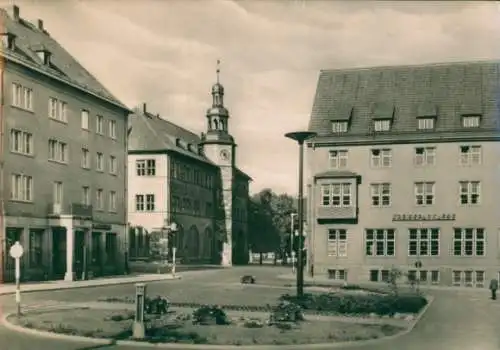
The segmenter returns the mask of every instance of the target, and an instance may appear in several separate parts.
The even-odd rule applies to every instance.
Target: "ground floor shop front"
[[[93,278],[101,276],[117,275],[125,273],[126,225],[101,223],[86,219],[81,219],[71,216],[62,216],[58,218],[5,217],[3,221],[4,233],[2,239],[2,261],[1,278],[4,283],[14,282],[15,278],[15,260],[9,256],[10,247],[18,240],[23,247],[24,253],[21,262],[21,281],[65,280],[69,281]]]

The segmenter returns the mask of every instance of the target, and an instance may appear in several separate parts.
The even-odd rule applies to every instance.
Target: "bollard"
[[[173,247],[172,252],[173,259],[172,264],[172,276],[175,277],[176,269],[176,247]]]
[[[145,311],[146,285],[143,283],[139,283],[135,285],[136,289],[136,300],[135,298],[136,309],[134,322],[133,329],[133,338],[138,339],[145,339],[145,326],[144,321]]]

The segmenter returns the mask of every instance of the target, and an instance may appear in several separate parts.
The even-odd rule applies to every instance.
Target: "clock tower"
[[[202,138],[202,143],[205,156],[220,167],[220,177],[219,184],[215,184],[216,188],[221,189],[217,193],[215,207],[221,209],[216,211],[216,231],[216,239],[218,239],[218,246],[222,248],[222,255],[221,264],[224,266],[232,266],[233,236],[233,189],[235,166],[235,151],[236,145],[233,138],[229,133],[228,127],[229,115],[228,111],[224,106],[223,98],[224,96],[224,88],[219,81],[219,75],[220,71],[219,67],[220,61],[217,61],[217,81],[212,87],[212,107],[208,109],[206,114],[207,122],[207,131]]]

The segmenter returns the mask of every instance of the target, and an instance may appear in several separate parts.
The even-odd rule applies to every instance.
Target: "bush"
[[[273,324],[283,322],[294,322],[303,321],[304,319],[301,306],[295,303],[283,300],[276,306],[272,309],[270,317],[270,324]]]
[[[243,284],[255,284],[255,277],[250,275],[245,275],[241,277],[240,282]]]
[[[411,294],[412,295],[365,295],[321,294],[306,294],[300,299],[294,296],[284,294],[280,299],[299,305],[304,309],[318,311],[324,311],[342,314],[349,314],[364,315],[372,313],[379,315],[392,315],[396,313],[417,313],[427,304],[427,300],[423,296]]]
[[[247,328],[260,328],[264,327],[264,325],[261,321],[257,320],[246,320],[243,325]]]
[[[165,298],[158,296],[155,298],[150,298],[146,297],[145,300],[145,313],[151,315],[163,315],[168,313],[168,310],[170,306],[170,302]]]
[[[226,325],[230,324],[230,321],[226,314],[220,307],[212,306],[204,306],[197,309],[193,312],[193,324],[210,325]]]

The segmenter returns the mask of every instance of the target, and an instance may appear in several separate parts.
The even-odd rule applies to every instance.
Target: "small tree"
[[[394,295],[398,295],[399,291],[399,287],[398,283],[400,279],[400,278],[404,276],[404,274],[400,269],[396,268],[393,267],[390,271],[389,273],[389,277],[387,281],[388,284],[391,291]]]

